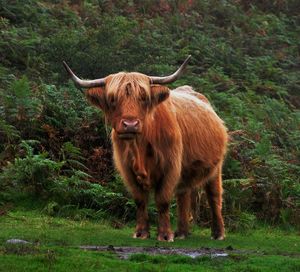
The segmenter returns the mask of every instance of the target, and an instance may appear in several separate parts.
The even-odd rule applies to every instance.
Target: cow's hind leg
[[[189,232],[189,223],[191,207],[191,191],[190,189],[186,189],[185,191],[177,193],[176,195],[177,199],[177,213],[178,217],[177,222],[177,229],[174,236],[180,239],[184,239],[188,236]]]
[[[209,180],[205,186],[205,190],[207,195],[208,202],[210,206],[211,210],[212,220],[211,228],[212,232],[211,236],[213,238],[211,239],[222,240],[225,238],[225,233],[223,220],[222,213],[222,182],[221,171],[218,171],[218,173],[216,177],[212,179]]]

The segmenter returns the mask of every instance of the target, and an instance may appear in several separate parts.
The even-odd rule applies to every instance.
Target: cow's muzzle
[[[122,130],[118,131],[118,137],[122,139],[132,139],[136,137],[140,132],[140,121],[137,119],[133,120],[123,119],[121,121],[121,129]]]

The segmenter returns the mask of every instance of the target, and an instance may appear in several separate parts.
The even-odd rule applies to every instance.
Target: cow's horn
[[[102,78],[93,80],[83,80],[77,77],[70,68],[64,60],[63,63],[63,64],[66,70],[77,87],[88,88],[104,86],[105,84],[105,79]]]
[[[176,72],[168,76],[162,77],[151,76],[149,77],[151,82],[151,84],[164,84],[171,83],[175,81],[181,76],[187,65],[191,57],[191,55],[189,55],[184,62],[179,68]]]

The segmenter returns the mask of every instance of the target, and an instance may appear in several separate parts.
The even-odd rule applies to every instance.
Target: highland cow
[[[74,74],[64,61],[64,66],[77,86],[87,88],[85,94],[89,102],[99,108],[104,112],[106,120],[112,127],[111,135],[115,165],[123,178],[124,182],[134,199],[137,209],[137,223],[133,238],[147,239],[150,235],[147,207],[150,192],[153,191],[158,213],[158,233],[157,240],[162,241],[174,241],[174,234],[171,229],[169,212],[171,199],[175,195],[177,200],[178,220],[175,237],[184,238],[189,234],[189,219],[191,208],[191,197],[192,191],[201,186],[205,188],[212,215],[212,238],[221,240],[225,237],[222,213],[222,167],[228,138],[226,129],[222,121],[215,112],[205,96],[195,91],[190,86],[183,86],[171,91],[165,84],[173,82],[179,78],[185,68],[190,57],[190,55],[174,74],[164,77],[154,77],[135,72],[131,73],[122,72],[110,75],[104,78],[92,80],[81,80]]]

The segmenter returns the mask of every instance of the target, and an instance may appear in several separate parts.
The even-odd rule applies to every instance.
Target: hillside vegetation
[[[227,227],[231,230],[254,228],[257,220],[289,227],[300,225],[300,111],[300,66],[299,51],[300,47],[299,6],[296,0],[264,1],[231,0],[225,1],[179,1],[174,0],[120,1],[73,1],[0,0],[0,215],[21,201],[31,201],[49,215],[66,216],[76,219],[89,218],[112,218],[118,222],[134,219],[134,204],[113,167],[108,127],[104,123],[103,114],[88,104],[81,92],[74,87],[62,67],[62,60],[67,61],[74,71],[83,78],[97,78],[121,71],[137,71],[151,75],[165,75],[173,72],[189,53],[193,56],[186,74],[170,87],[188,84],[207,96],[229,129],[231,139],[224,169],[224,214]],[[197,197],[196,221],[207,226],[210,219],[204,194],[200,192]],[[151,219],[155,214],[155,207],[151,206]]]

